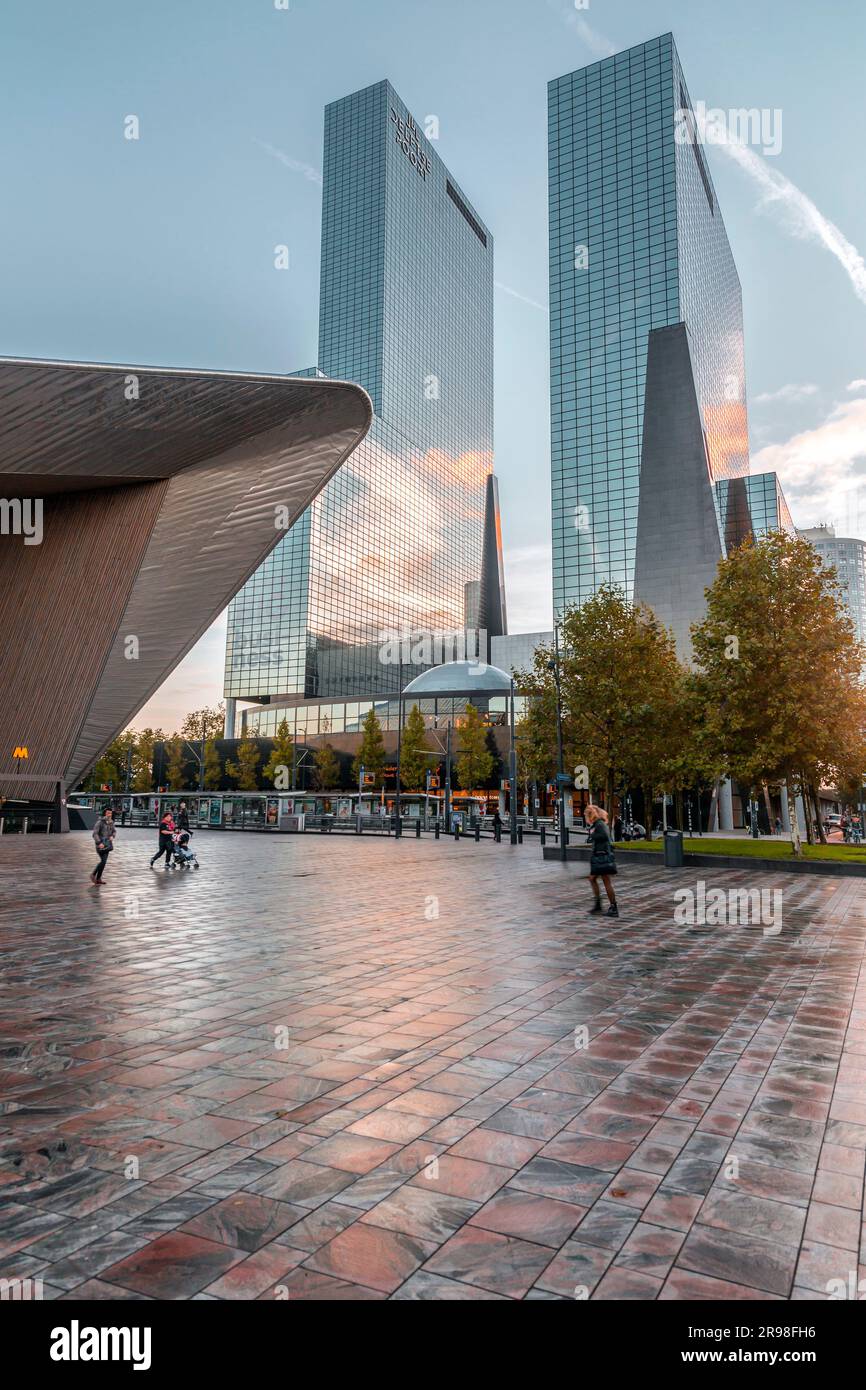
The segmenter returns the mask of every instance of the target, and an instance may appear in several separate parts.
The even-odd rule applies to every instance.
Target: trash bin
[[[664,835],[664,861],[665,867],[678,868],[684,865],[683,833],[677,830],[667,830]]]

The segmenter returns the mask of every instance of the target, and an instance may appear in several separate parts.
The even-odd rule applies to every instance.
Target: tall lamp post
[[[564,777],[562,729],[562,712],[560,674],[560,661],[558,625],[554,624],[555,659],[548,663],[548,668],[554,672],[556,696],[557,730],[557,800],[559,808],[559,848],[561,861],[566,859]]]
[[[395,829],[395,839],[402,836],[401,793],[401,762],[402,716],[403,683],[402,672],[402,653],[399,663],[397,754],[396,768]]]
[[[510,683],[510,742],[509,765],[510,801],[510,841],[512,845],[516,844],[518,839],[517,828],[517,770],[515,728],[515,701],[514,680],[512,675]]]

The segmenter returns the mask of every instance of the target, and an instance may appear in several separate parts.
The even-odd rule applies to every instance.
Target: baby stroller
[[[182,830],[175,833],[173,837],[173,855],[176,867],[181,868],[187,868],[191,867],[197,870],[199,865],[195,851],[188,846],[193,832],[186,830]]]

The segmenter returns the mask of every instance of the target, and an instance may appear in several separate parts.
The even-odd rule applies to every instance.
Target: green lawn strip
[[[688,853],[700,853],[765,858],[793,858],[790,841],[784,838],[738,839],[726,839],[693,837],[684,839],[684,850]],[[804,843],[802,847],[803,859],[844,862],[866,863],[866,846],[851,846],[840,844],[810,846]],[[662,852],[663,844],[661,838],[651,842],[644,840],[617,844],[616,851]]]

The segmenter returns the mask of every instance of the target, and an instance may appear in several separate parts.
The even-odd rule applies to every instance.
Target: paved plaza
[[[0,1036],[0,1278],[41,1278],[46,1299],[820,1299],[855,1296],[863,1269],[863,1182],[866,1147],[866,898],[863,879],[664,868],[641,859],[626,864],[618,879],[622,917],[589,917],[585,865],[543,862],[537,845],[198,833],[199,873],[148,869],[155,834],[120,830],[101,891],[87,881],[95,859],[89,834],[0,839],[0,943],[3,961]],[[697,873],[710,886],[782,888],[782,930],[676,924],[673,889],[695,884]]]

